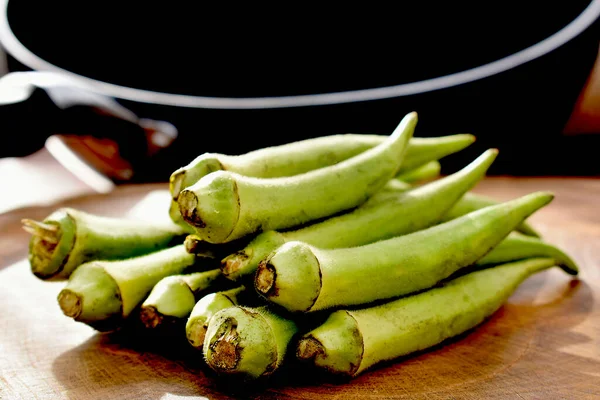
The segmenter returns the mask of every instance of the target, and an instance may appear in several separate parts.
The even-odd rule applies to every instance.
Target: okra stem
[[[47,242],[51,244],[57,244],[59,240],[59,236],[58,232],[59,228],[58,226],[29,219],[23,219],[22,222],[24,230],[33,235],[39,237],[43,241]]]

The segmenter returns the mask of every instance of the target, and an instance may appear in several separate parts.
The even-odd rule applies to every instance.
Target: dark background
[[[193,9],[183,5],[147,2],[131,7],[112,1],[101,4],[11,0],[7,10],[11,29],[24,46],[43,59],[66,70],[101,81],[134,88],[184,95],[239,98],[297,95],[368,89],[426,80],[471,69],[521,51],[556,33],[580,15],[591,2],[575,0],[564,2],[516,1],[473,3],[467,2],[372,5],[332,10],[304,7],[284,9]],[[434,136],[467,132],[477,135],[477,143],[442,162],[446,171],[458,169],[489,147],[500,148],[500,154],[489,174],[534,175],[600,175],[600,135],[590,114],[584,122],[573,116],[598,56],[599,34],[597,22],[563,46],[532,61],[487,78],[444,89],[402,97],[319,106],[266,109],[218,109],[153,105],[120,98],[116,100],[141,117],[171,122],[180,133],[175,143],[148,159],[130,143],[121,145],[125,158],[136,159],[136,180],[166,180],[171,171],[205,151],[239,154],[265,146],[336,133],[390,133],[406,113],[417,110],[420,119],[415,136]],[[42,146],[47,135],[60,131],[101,136],[136,128],[111,120],[101,120],[83,112],[67,114],[45,109],[49,99],[40,93],[27,107],[12,107],[9,117],[16,121],[5,135],[28,131],[29,141],[4,147],[3,155],[25,155]],[[8,55],[7,71],[23,71],[32,69]]]

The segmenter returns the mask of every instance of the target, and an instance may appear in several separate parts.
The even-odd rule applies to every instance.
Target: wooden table
[[[529,219],[548,241],[564,249],[580,264],[582,271],[579,279],[573,280],[559,269],[549,270],[529,278],[497,313],[474,330],[428,351],[379,367],[348,382],[315,382],[293,375],[293,369],[281,374],[266,386],[247,393],[250,398],[273,399],[498,399],[599,399],[600,392],[600,180],[577,178],[527,178],[487,177],[474,191],[505,200],[536,190],[552,190],[556,195],[556,199]],[[229,389],[216,381],[200,360],[181,350],[172,350],[159,343],[148,344],[135,338],[101,334],[64,316],[58,307],[56,296],[63,284],[40,281],[31,274],[26,260],[28,235],[20,229],[20,219],[24,217],[41,219],[60,204],[106,215],[129,215],[147,211],[154,199],[138,204],[149,193],[165,194],[166,185],[121,186],[109,195],[90,195],[43,207],[23,208],[0,216],[0,399],[130,399],[231,398]]]

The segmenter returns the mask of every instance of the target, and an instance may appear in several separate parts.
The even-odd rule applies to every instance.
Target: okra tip
[[[473,134],[469,133],[463,133],[461,134],[457,134],[457,136],[459,135],[467,141],[467,142],[474,143],[477,141],[477,136]]]

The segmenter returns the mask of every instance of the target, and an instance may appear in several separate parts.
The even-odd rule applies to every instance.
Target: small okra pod
[[[142,303],[139,312],[139,316],[144,326],[149,329],[159,329],[164,325],[179,325],[184,323],[200,297],[209,292],[221,290],[231,285],[231,281],[224,277],[220,269],[216,268],[211,270],[166,276],[153,287],[148,296]]]
[[[181,191],[178,198],[181,213],[186,222],[194,226],[198,237],[211,243],[225,243],[259,231],[290,228],[351,209],[363,203],[395,176],[403,160],[408,141],[412,137],[417,121],[417,114],[413,112],[406,115],[392,134],[381,144],[337,164],[290,177],[274,178],[254,178],[227,171],[216,171],[205,176],[193,185]]]
[[[63,313],[77,321],[87,324],[99,331],[111,331],[121,328],[123,323],[148,295],[152,288],[162,279],[167,276],[185,273],[193,270],[214,269],[214,259],[208,259],[191,254],[186,251],[183,244],[175,246],[144,255],[123,260],[109,261],[96,260],[85,263],[76,269],[58,295],[58,302]]]
[[[337,307],[359,305],[405,295],[430,288],[459,270],[475,263],[497,245],[527,217],[549,203],[554,197],[552,193],[539,191],[497,205],[484,208],[447,222],[408,234],[356,247],[329,249],[323,249],[297,241],[286,242],[259,264],[254,281],[256,290],[269,301],[279,305],[292,312],[307,312]]]
[[[118,217],[101,216],[71,208],[59,208],[41,222],[28,219],[22,221],[24,229],[33,235],[30,240],[28,257],[33,274],[43,280],[65,280],[83,263],[94,260],[110,260],[123,259],[148,253],[168,247],[184,240],[185,232],[175,225],[169,225]]]
[[[498,154],[497,149],[489,149],[468,165],[453,174],[418,187],[413,188],[399,181],[392,179],[385,188],[376,193],[362,205],[351,211],[295,230],[262,232],[241,249],[223,258],[221,262],[221,268],[228,279],[235,280],[251,277],[262,260],[283,243],[294,240],[323,248],[353,247],[409,233],[426,228],[439,222],[448,209],[483,178]]]
[[[285,359],[292,340],[299,330],[298,326],[293,319],[289,319],[273,311],[267,306],[248,307],[239,305],[226,308],[216,312],[209,321],[203,346],[203,352],[205,360],[208,366],[221,376],[234,377],[242,382],[249,382],[269,377],[281,366]]]
[[[352,378],[384,361],[388,361],[429,348],[477,326],[494,313],[503,305],[525,279],[534,274],[555,266],[553,258],[532,258],[475,271],[445,282],[440,286],[412,295],[374,306],[355,309],[334,310],[321,325],[303,334],[296,344],[296,357],[310,367],[343,377]]]

